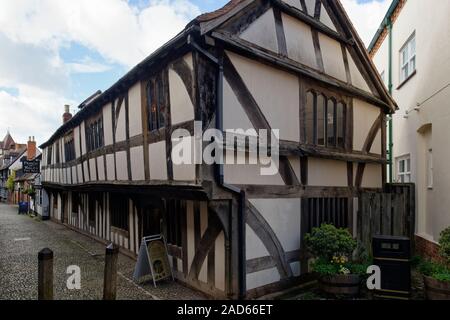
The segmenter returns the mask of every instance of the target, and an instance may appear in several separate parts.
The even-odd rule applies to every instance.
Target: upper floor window
[[[333,97],[327,97],[324,95],[311,90],[307,92],[306,115],[306,139],[308,144],[334,148],[345,148],[345,129],[346,125],[345,120],[346,105]]]
[[[48,146],[47,151],[47,165],[51,165],[52,161],[52,148],[53,150],[52,146]]]
[[[410,183],[411,181],[411,162],[409,154],[408,156],[401,157],[397,159],[398,181],[398,182],[403,183]]]
[[[60,143],[58,142],[54,145],[56,146],[55,155],[55,163],[58,164],[60,163]]]
[[[165,127],[166,118],[165,114],[167,101],[166,96],[167,92],[166,91],[165,80],[162,73],[160,73],[156,76],[151,78],[148,83],[146,90],[147,100],[148,122],[148,129],[151,131],[159,130],[161,128]]]
[[[73,133],[71,133],[65,137],[64,140],[64,147],[65,161],[68,162],[73,160],[76,158],[75,151],[75,146]]]
[[[416,69],[416,43],[415,32],[408,40],[405,44],[400,51],[400,65],[401,69],[400,74],[400,83],[406,81],[413,74]]]
[[[104,146],[103,120],[101,114],[96,117],[89,119],[86,123],[86,144],[88,152],[96,150]]]

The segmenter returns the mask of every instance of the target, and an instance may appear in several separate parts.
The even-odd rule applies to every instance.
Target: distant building
[[[0,201],[4,202],[8,200],[9,196],[9,192],[6,185],[8,178],[13,170],[11,167],[16,161],[19,158],[23,155],[26,150],[26,144],[17,144],[14,140],[11,135],[8,131],[3,141],[0,141]]]
[[[449,138],[450,134],[450,21],[448,17],[450,12],[450,1],[394,0],[370,46],[369,50],[375,64],[399,106],[399,110],[393,117],[392,140],[392,179],[397,182],[416,183],[417,215],[417,248],[428,255],[436,252],[436,243],[442,230],[450,225],[450,199],[449,195],[450,185],[450,175],[447,168],[450,158]]]

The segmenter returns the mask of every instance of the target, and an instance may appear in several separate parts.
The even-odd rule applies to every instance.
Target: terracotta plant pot
[[[446,282],[437,280],[431,277],[425,276],[424,277],[424,282],[426,298],[429,300],[450,300],[450,282]]]
[[[349,296],[353,297],[358,295],[360,291],[360,285],[361,279],[359,275],[349,274],[351,275],[343,275],[325,276],[320,278],[320,283],[322,291],[327,294],[338,295],[342,295]]]

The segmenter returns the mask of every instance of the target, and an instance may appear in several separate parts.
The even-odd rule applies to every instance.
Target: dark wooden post
[[[104,285],[103,300],[116,300],[117,278],[117,264],[119,249],[119,247],[114,245],[115,244],[111,244],[106,247],[105,262],[104,281]]]
[[[38,300],[53,300],[53,251],[47,248],[45,248],[38,253]]]

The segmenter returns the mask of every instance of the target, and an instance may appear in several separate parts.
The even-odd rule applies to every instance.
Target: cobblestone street
[[[17,214],[17,207],[0,204],[0,300],[23,299],[37,299],[37,288],[38,252],[46,246],[54,251],[54,295],[55,299],[97,300],[102,298],[103,284],[104,254],[105,249],[103,245],[87,237],[58,224],[48,221],[41,221],[36,218]],[[158,288],[154,288],[150,279],[145,279],[136,285],[131,279],[134,269],[135,261],[123,255],[119,255],[117,298],[123,300],[181,299],[205,299],[201,295],[177,283],[165,282],[158,284]],[[66,270],[69,265],[78,265],[81,270],[81,290],[68,290],[66,286],[67,277]]]

